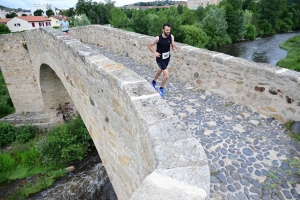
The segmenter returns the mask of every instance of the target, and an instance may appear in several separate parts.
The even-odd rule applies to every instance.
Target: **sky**
[[[62,9],[67,9],[71,7],[76,7],[77,0],[49,0],[51,1],[43,0],[0,0],[0,5],[11,8],[15,8],[32,9],[30,8],[34,5],[32,4],[50,4],[57,8]],[[121,6],[137,2],[147,2],[152,0],[115,0],[115,6]],[[100,1],[95,0],[95,1],[100,2]],[[101,1],[104,2],[104,1],[105,0]]]

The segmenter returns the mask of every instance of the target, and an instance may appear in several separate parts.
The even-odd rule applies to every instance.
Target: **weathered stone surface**
[[[291,128],[291,132],[295,133],[296,134],[300,134],[300,121],[296,121],[292,126]]]

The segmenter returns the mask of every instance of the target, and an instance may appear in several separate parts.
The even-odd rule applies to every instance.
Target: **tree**
[[[2,34],[11,33],[10,29],[4,24],[0,24],[0,34]]]
[[[43,10],[39,9],[35,11],[34,12],[34,16],[42,16],[44,12]]]
[[[180,15],[182,14],[184,9],[183,5],[179,4],[177,7],[177,10]]]
[[[233,42],[241,40],[244,37],[245,31],[246,26],[245,21],[244,13],[241,8],[241,6],[240,4],[240,9],[234,10],[232,5],[231,4],[227,4],[225,8],[226,12],[226,19],[228,26],[227,32]]]
[[[133,15],[132,22],[133,28],[135,32],[143,34],[148,34],[148,20],[146,16],[146,11],[141,10],[137,10]]]
[[[182,25],[191,25],[197,22],[197,17],[194,10],[191,10],[186,7],[185,7],[183,12],[181,16],[179,17],[181,17]]]
[[[109,23],[114,26],[113,27],[117,28],[128,27],[128,23],[129,21],[125,13],[119,8],[116,8],[116,7],[112,9],[110,13],[111,15],[111,20],[109,20]]]
[[[222,46],[226,44],[230,44],[231,40],[226,31],[228,27],[227,22],[225,19],[225,11],[223,8],[219,8],[215,6],[211,6],[206,14],[206,15],[202,22],[204,30],[208,37],[208,42],[207,47],[210,48],[216,47],[218,46]]]
[[[13,12],[9,14],[6,14],[6,18],[13,18],[17,16],[19,16],[14,12]]]
[[[275,30],[276,29],[276,25],[280,16],[284,9],[286,0],[260,0],[257,5],[257,10],[259,17],[260,23],[258,24],[264,23],[265,28],[266,27],[269,26],[265,23],[264,19],[265,20],[271,25],[271,28]]]
[[[79,17],[75,17],[74,20],[74,27],[80,26],[84,26],[92,24],[91,23],[85,14],[83,14]]]
[[[205,15],[205,8],[201,6],[199,6],[196,10],[195,12],[198,22],[202,21],[204,19]]]
[[[184,34],[184,38],[183,42],[190,45],[201,48],[205,48],[205,47],[208,42],[208,38],[206,34],[201,27],[197,27],[196,25],[182,25],[181,28],[182,29]]]
[[[27,16],[27,14],[22,14],[22,16]]]
[[[49,17],[54,15],[54,12],[50,9],[49,8],[46,12],[46,15]],[[40,16],[41,16],[41,15],[40,14]]]

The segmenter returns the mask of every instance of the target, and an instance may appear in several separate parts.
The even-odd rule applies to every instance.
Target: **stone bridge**
[[[225,198],[219,192],[219,188],[233,178],[238,179],[237,174],[231,174],[229,180],[224,180],[222,174],[230,173],[235,165],[236,157],[232,154],[224,157],[226,168],[225,172],[222,164],[213,164],[218,160],[210,158],[214,151],[220,154],[221,149],[219,144],[220,137],[234,137],[223,134],[212,140],[218,131],[213,131],[214,126],[225,122],[208,122],[201,125],[205,128],[203,137],[195,137],[200,129],[191,128],[194,121],[195,105],[212,114],[213,110],[196,104],[195,98],[206,99],[208,93],[218,94],[228,102],[234,102],[270,117],[265,120],[276,119],[282,122],[292,119],[300,120],[300,75],[296,72],[265,64],[260,64],[219,53],[196,48],[178,43],[178,53],[173,55],[170,64],[170,72],[182,86],[190,85],[195,95],[190,103],[185,104],[186,113],[173,112],[179,107],[166,101],[159,96],[145,79],[120,63],[112,60],[100,53],[97,48],[110,49],[121,56],[129,57],[139,62],[141,68],[145,63],[156,69],[156,63],[147,46],[152,37],[107,27],[93,25],[72,29],[72,37],[51,28],[36,29],[31,31],[0,36],[0,65],[17,113],[28,112],[46,112],[54,121],[56,110],[63,105],[75,105],[83,120],[95,144],[119,199],[176,199],[208,199],[211,192],[211,198]],[[249,130],[238,125],[233,128],[240,134]],[[251,188],[250,193],[244,192],[244,196],[254,195],[256,190]],[[223,116],[228,124],[233,117]],[[180,95],[173,91],[177,98],[171,102],[177,102]],[[25,40],[28,52],[20,42]],[[248,148],[244,148],[246,154],[253,151]],[[238,199],[242,196],[241,192],[236,192]],[[235,192],[229,185],[227,191]],[[254,119],[249,122],[259,125]],[[257,140],[251,139],[257,146]],[[204,153],[202,145],[206,145]],[[245,117],[250,114],[242,113]],[[234,183],[237,191],[238,184]],[[198,115],[199,119],[205,117]],[[215,115],[218,119],[222,117]]]

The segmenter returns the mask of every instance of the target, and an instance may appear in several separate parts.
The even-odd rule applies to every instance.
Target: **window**
[[[13,25],[17,27],[21,26],[20,23],[16,23],[16,24]]]
[[[33,27],[35,27],[35,23],[33,21],[32,26]]]
[[[51,26],[51,22],[46,22],[46,26]]]
[[[43,22],[39,22],[39,26],[44,26],[44,23]]]

